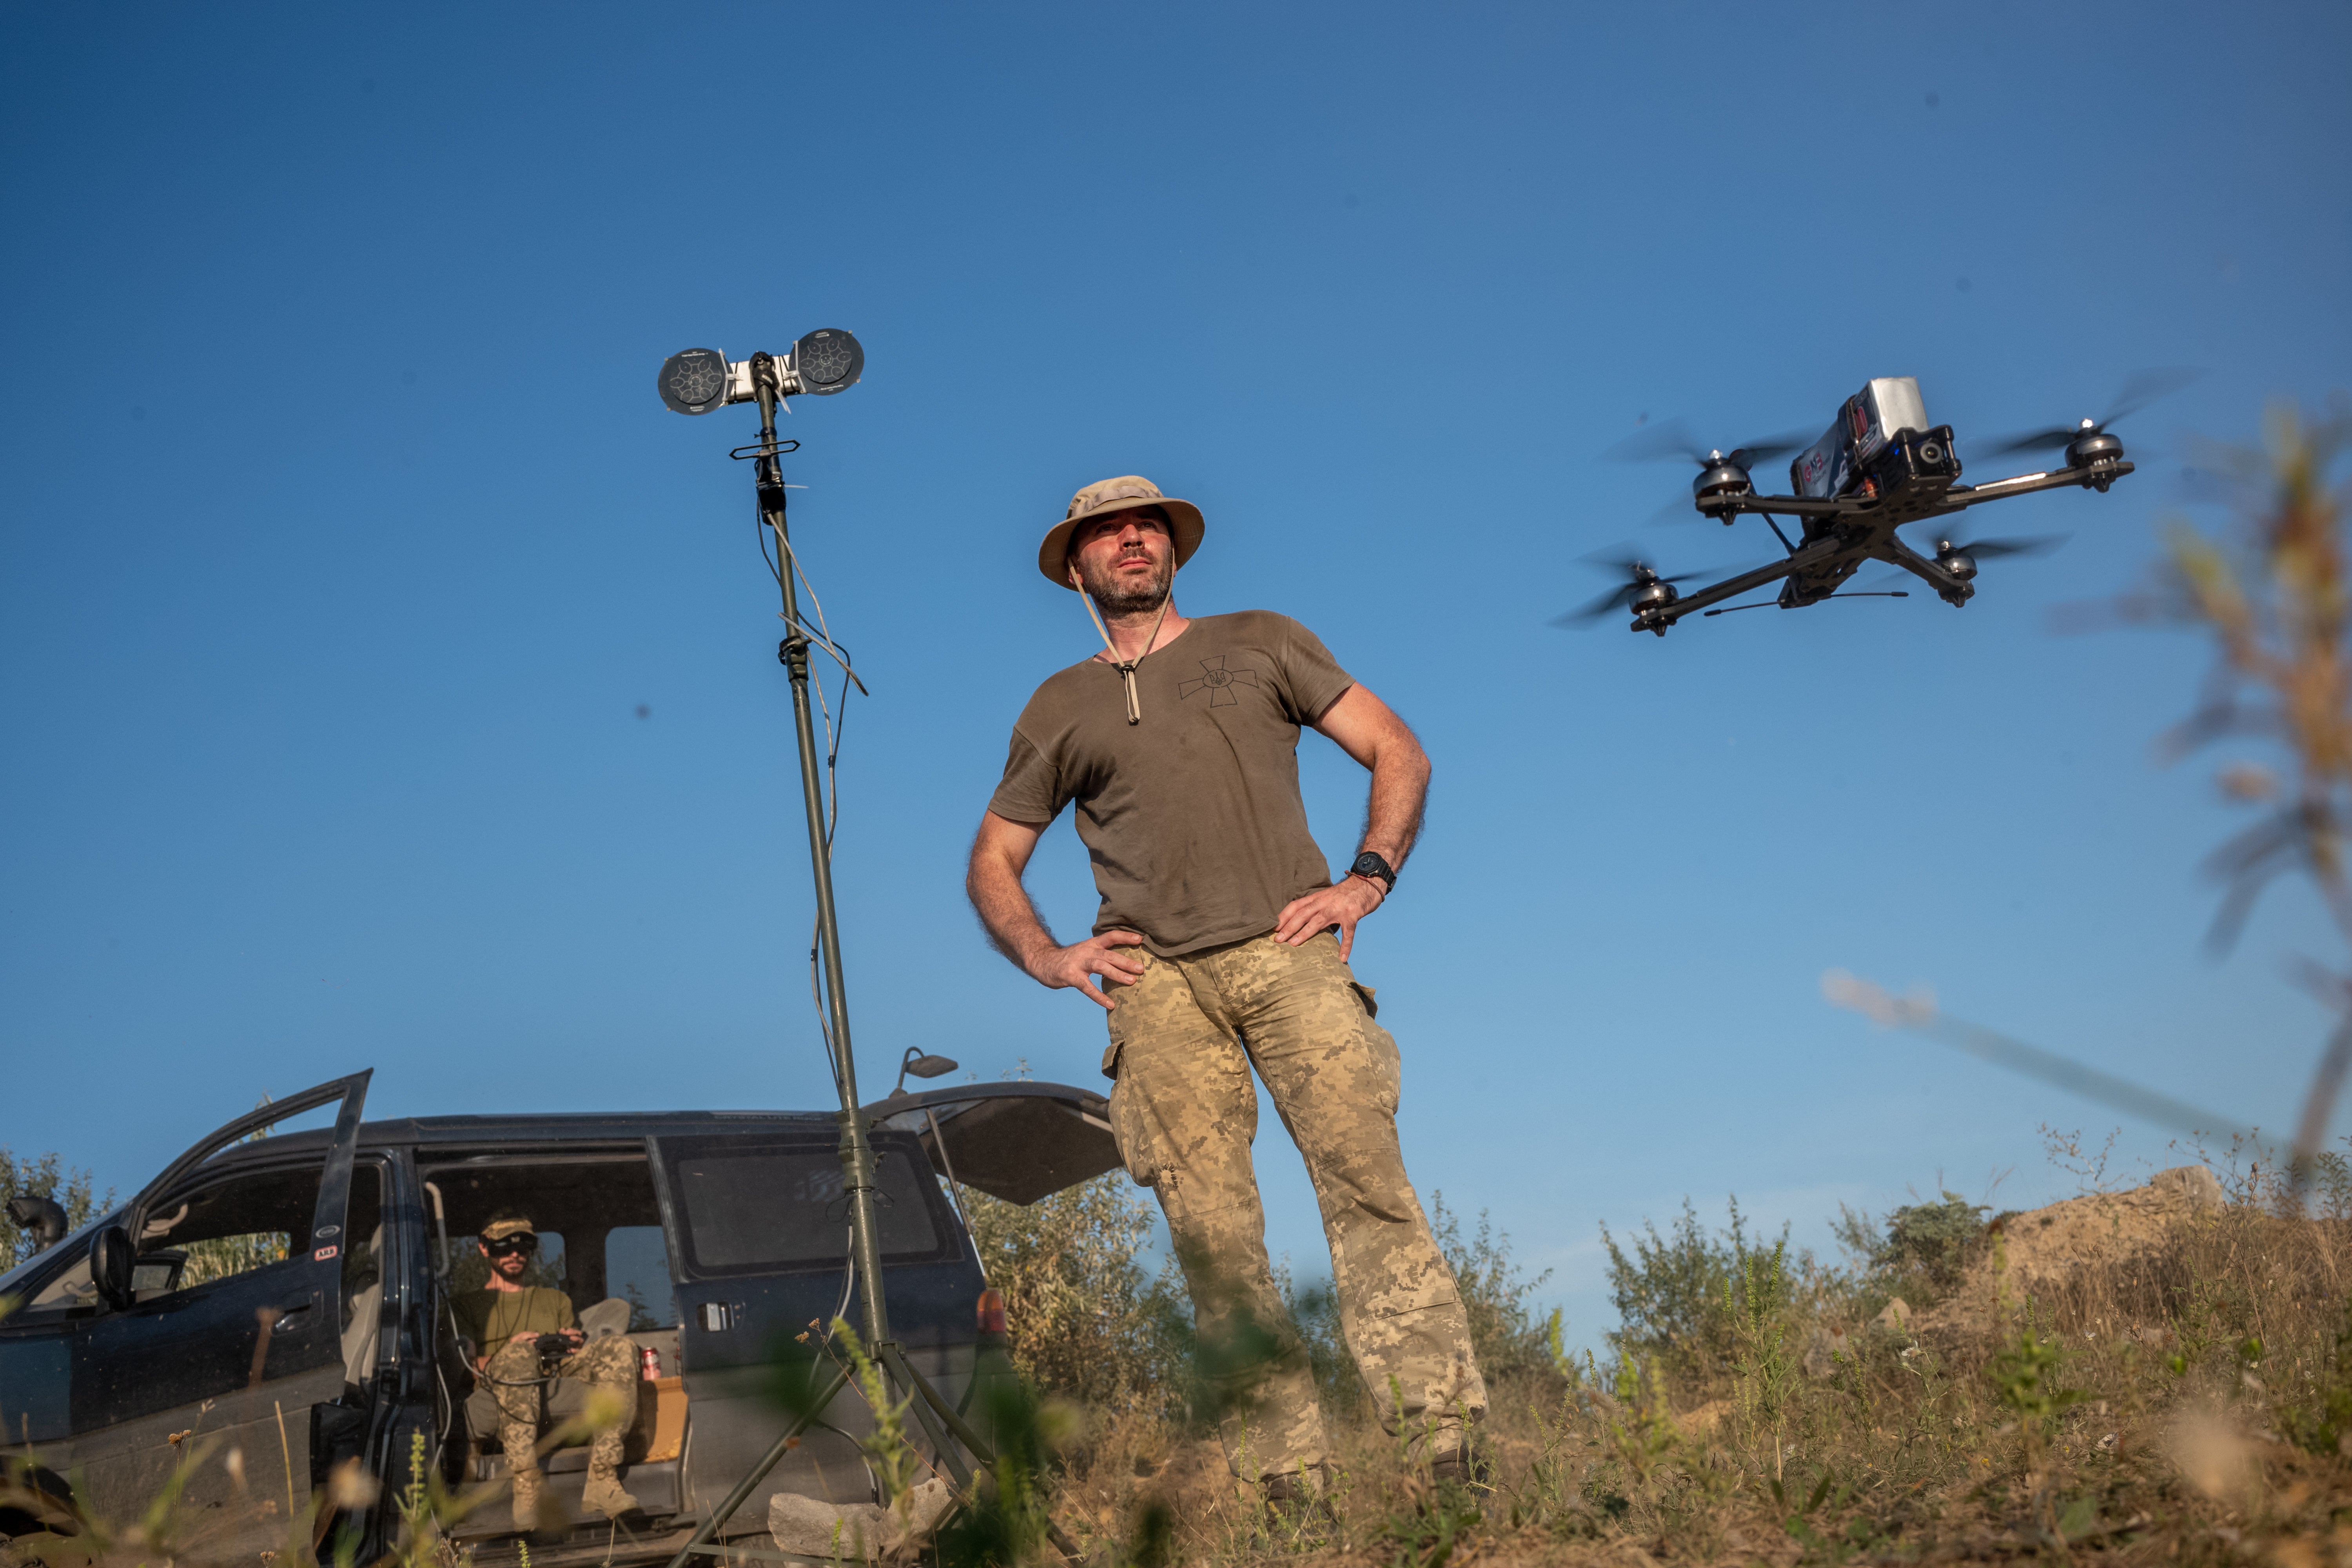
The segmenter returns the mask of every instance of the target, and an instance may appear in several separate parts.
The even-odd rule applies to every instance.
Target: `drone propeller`
[[[2143,407],[2189,384],[2204,373],[2193,366],[2142,369],[2127,375],[2108,412],[2096,420],[2084,420],[2071,426],[2056,426],[2011,437],[1991,448],[1988,456],[2000,457],[2032,450],[2062,450],[2084,436],[2103,433],[2108,426]]]
[[[1979,560],[1992,559],[2011,555],[2047,553],[2062,545],[2071,535],[2060,534],[2001,539],[1983,539],[1971,542],[1960,542],[1940,538],[1936,541],[1936,553],[1939,556],[1958,554]]]
[[[1640,557],[1597,553],[1584,559],[1625,579],[1597,600],[1555,618],[1550,624],[1567,628],[1593,623],[1615,610],[1629,609],[1637,595],[1654,585],[1676,584],[1703,574],[1695,572],[1664,576]]]
[[[1699,471],[1691,482],[1691,500],[1668,502],[1646,520],[1652,525],[1709,516],[1727,524],[1733,520],[1737,509],[1718,504],[1727,498],[1754,493],[1748,471],[1759,465],[1800,448],[1808,438],[1801,433],[1760,438],[1726,451],[1700,447],[1685,421],[1675,417],[1643,429],[1611,448],[1603,457],[1619,461],[1646,461],[1680,459],[1695,463]]]
[[[1802,434],[1779,435],[1747,443],[1728,450],[1702,447],[1685,420],[1672,417],[1643,428],[1608,449],[1602,457],[1615,461],[1652,461],[1681,458],[1704,468],[1725,460],[1745,468],[1798,450],[1812,437]]]

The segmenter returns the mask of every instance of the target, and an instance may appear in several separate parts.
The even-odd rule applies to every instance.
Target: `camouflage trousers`
[[[1193,1302],[1208,1385],[1223,1405],[1223,1438],[1234,1473],[1252,1479],[1324,1464],[1328,1452],[1310,1363],[1271,1274],[1251,1150],[1258,1117],[1253,1065],[1307,1166],[1329,1245],[1342,1331],[1383,1426],[1410,1431],[1433,1457],[1457,1448],[1486,1404],[1458,1289],[1405,1173],[1395,1126],[1402,1062],[1392,1037],[1374,1021],[1374,999],[1341,961],[1336,938],[1324,932],[1296,948],[1265,936],[1172,959],[1148,955],[1144,974],[1118,991],[1104,1071],[1115,1079],[1110,1117],[1129,1174],[1157,1195]]]
[[[624,1399],[622,1425],[595,1434],[590,1445],[589,1477],[614,1478],[624,1459],[625,1432],[635,1410],[640,1353],[634,1341],[623,1334],[593,1339],[555,1366],[553,1376],[540,1384],[540,1361],[534,1344],[510,1342],[493,1354],[465,1406],[470,1429],[478,1434],[497,1431],[512,1477],[537,1473],[536,1447],[542,1431],[551,1426],[584,1415],[593,1389],[610,1388]]]

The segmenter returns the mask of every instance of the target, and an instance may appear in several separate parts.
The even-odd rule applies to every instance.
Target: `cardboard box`
[[[680,1376],[637,1383],[638,1399],[636,1416],[626,1444],[631,1464],[662,1462],[677,1458],[682,1449],[688,1400]]]

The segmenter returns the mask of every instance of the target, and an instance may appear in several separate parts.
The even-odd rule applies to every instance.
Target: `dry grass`
[[[1055,1512],[1091,1557],[1139,1562],[1139,1521],[1164,1504],[1175,1561],[1223,1565],[1283,1555],[1340,1563],[1934,1562],[2013,1559],[2217,1562],[2268,1557],[2295,1568],[2352,1562],[2352,1468],[2336,1450],[2329,1410],[2352,1418],[2352,1366],[2338,1366],[2352,1231],[2344,1219],[2287,1213],[2282,1190],[2252,1177],[2209,1210],[2164,1193],[2097,1194],[2014,1217],[1981,1242],[1955,1286],[1901,1329],[1863,1315],[1893,1282],[1883,1270],[1795,1272],[1760,1336],[1734,1334],[1729,1356],[1632,1359],[1552,1393],[1526,1377],[1503,1383],[1486,1431],[1497,1473],[1488,1494],[1435,1493],[1376,1428],[1342,1432],[1332,1519],[1284,1523],[1230,1478],[1213,1441],[1162,1422],[1113,1420],[1066,1456]]]
[[[1026,1479],[1002,1470],[996,1499],[1042,1501],[1083,1558],[1108,1568],[1233,1567],[1273,1558],[1405,1568],[1475,1563],[1894,1563],[2026,1560],[2215,1563],[2268,1559],[2293,1568],[2352,1564],[2352,1471],[2337,1444],[2352,1428],[2352,1331],[2345,1290],[2352,1268],[2352,1183],[2338,1166],[2320,1214],[2300,1213],[2293,1190],[2258,1171],[2215,1184],[2169,1175],[2147,1188],[2088,1195],[1961,1234],[1940,1205],[1941,1241],[1927,1249],[1897,1244],[1918,1225],[1850,1228],[1884,1240],[1843,1268],[1695,1232],[1670,1253],[1624,1254],[1619,1289],[1684,1298],[1652,1319],[1694,1330],[1622,1334],[1614,1359],[1501,1376],[1485,1436],[1495,1468],[1490,1489],[1433,1487],[1391,1436],[1360,1423],[1338,1429],[1329,1511],[1278,1517],[1229,1474],[1213,1435],[1137,1404],[1088,1415],[1068,1404],[1036,1426],[1061,1438],[1055,1461]],[[941,1558],[957,1567],[1053,1557],[1034,1530],[996,1528],[950,1538]],[[204,1560],[169,1548],[174,1531],[152,1523],[115,1532],[100,1561]],[[421,1492],[401,1563],[449,1561]]]

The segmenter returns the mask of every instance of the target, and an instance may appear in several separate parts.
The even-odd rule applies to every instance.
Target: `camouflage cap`
[[[1072,498],[1063,521],[1050,529],[1040,546],[1037,563],[1042,574],[1056,585],[1069,588],[1067,560],[1070,541],[1078,525],[1092,516],[1150,506],[1161,507],[1169,518],[1177,567],[1181,567],[1198,549],[1206,530],[1202,514],[1192,502],[1165,497],[1154,483],[1139,476],[1129,475],[1104,479],[1081,489]]]
[[[500,1240],[518,1234],[535,1235],[534,1226],[527,1218],[514,1217],[497,1221],[484,1227],[478,1235],[484,1242]]]

